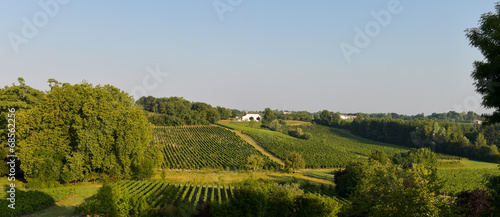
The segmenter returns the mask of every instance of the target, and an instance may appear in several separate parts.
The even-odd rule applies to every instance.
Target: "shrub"
[[[323,196],[316,194],[306,193],[295,199],[295,216],[300,217],[304,216],[305,217],[313,216],[317,217],[321,217],[336,216],[339,211],[340,211],[341,205],[338,201],[330,197]]]
[[[463,208],[460,214],[473,217],[480,216],[491,216],[491,212],[493,208],[490,203],[490,201],[492,198],[488,192],[484,190],[476,189],[471,191],[464,191],[458,194],[456,201],[456,205]]]
[[[97,194],[94,199],[76,208],[75,211],[77,213],[83,212],[85,214],[97,215],[98,214],[103,214],[106,216],[117,216],[115,217],[127,216],[132,208],[130,201],[130,197],[128,191],[119,185],[113,185],[113,186],[105,184],[104,186],[100,188]]]

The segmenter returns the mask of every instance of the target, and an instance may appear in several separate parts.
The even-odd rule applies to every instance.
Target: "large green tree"
[[[330,124],[331,119],[331,115],[329,111],[327,110],[323,110],[320,114],[320,118],[319,120],[320,124],[327,126],[331,125]]]
[[[437,161],[434,153],[427,149],[414,149],[403,155],[402,159],[397,160],[397,164],[388,163],[383,164],[378,160],[374,158],[368,161],[351,163],[343,172],[336,172],[335,177],[336,189],[340,196],[348,196],[350,203],[345,208],[343,212],[344,216],[453,216],[453,210],[451,206],[451,201],[438,195],[438,191],[440,184],[437,179]]]
[[[152,126],[148,122],[140,108],[134,105],[132,97],[112,85],[94,86],[85,82],[73,85],[66,83],[51,82],[51,91],[46,94],[39,106],[19,114],[19,136],[23,139],[19,144],[19,157],[21,161],[21,167],[28,181],[62,180],[66,182],[88,179],[99,175],[103,178],[111,177],[118,178],[140,177],[152,173],[145,170],[152,170],[155,166],[158,152],[149,148]]]
[[[266,108],[264,112],[263,121],[262,119],[262,124],[266,126],[269,126],[270,123],[277,118],[275,114],[274,115],[274,111],[269,108]]]
[[[285,169],[289,171],[294,172],[305,167],[305,161],[299,153],[293,152],[287,156],[287,157],[284,163],[285,163]]]
[[[262,168],[265,162],[262,156],[256,155],[251,155],[247,158],[247,162],[246,167],[251,170],[252,170],[254,175],[256,171]]]
[[[496,13],[489,12],[482,15],[479,21],[479,27],[466,29],[466,35],[469,40],[471,45],[479,49],[484,57],[484,61],[474,61],[474,70],[471,75],[475,80],[474,84],[477,92],[483,95],[483,99],[482,104],[487,108],[495,109],[494,113],[486,116],[488,123],[500,123],[500,53],[500,2],[495,5]]]
[[[26,84],[24,79],[20,77],[18,80],[19,84],[12,84],[12,86],[7,86],[3,88],[0,88],[0,139],[0,149],[1,159],[6,160],[8,153],[9,149],[5,147],[7,147],[7,139],[6,141],[8,131],[7,127],[8,121],[8,109],[14,108],[16,110],[16,114],[20,112],[28,110],[34,107],[39,104],[45,93],[39,90],[33,88],[27,85]],[[8,165],[4,163],[0,165],[0,176],[8,174]],[[17,173],[15,174],[19,175],[22,173]],[[10,123],[13,124],[12,120]]]

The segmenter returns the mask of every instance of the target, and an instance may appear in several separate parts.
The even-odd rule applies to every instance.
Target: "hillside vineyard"
[[[187,126],[183,127],[155,127],[153,134],[152,145],[156,145],[161,147],[163,154],[163,158],[162,167],[172,169],[191,169],[214,168],[234,169],[243,168],[247,162],[247,158],[251,155],[257,155],[262,156],[267,162],[271,162],[269,158],[263,155],[240,137],[233,132],[218,126]]]

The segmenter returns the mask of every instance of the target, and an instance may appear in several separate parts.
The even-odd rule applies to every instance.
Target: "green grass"
[[[172,170],[165,170],[165,179],[161,179],[161,172],[158,172],[153,178],[153,180],[164,181],[174,183],[189,184],[194,183],[204,185],[209,185],[215,183],[222,185],[235,184],[250,178],[260,179],[259,178],[272,180],[279,183],[285,182],[289,182],[293,179],[297,180],[308,181],[316,184],[333,185],[333,182],[317,178],[311,177],[298,173],[286,173],[270,171],[262,171],[254,173],[247,171],[220,171],[212,170],[214,171],[206,170],[194,171]]]
[[[305,121],[291,120],[287,120],[284,122],[288,123],[286,124],[290,126],[293,125],[310,125],[313,123]]]
[[[250,121],[234,121],[228,122],[230,121],[226,121],[224,122],[229,123],[233,125],[245,127],[250,127]],[[260,121],[256,121],[255,123],[254,121],[254,128],[260,128],[262,124]]]
[[[341,168],[337,168],[339,169],[307,169],[301,170],[301,172],[306,173],[307,173],[315,175],[329,179],[333,179],[334,177],[333,172],[337,170],[341,170]]]
[[[43,216],[41,217],[48,216],[46,217],[55,216],[73,216],[73,211],[75,207],[81,204],[97,193],[98,190],[101,185],[100,184],[82,183],[74,185],[73,184],[63,185],[59,187],[51,188],[37,189],[33,189],[35,190],[43,192],[49,195],[56,201],[55,205],[45,208],[30,214],[24,215],[27,216],[34,217]],[[6,178],[2,178],[0,184],[5,188],[8,183]],[[16,187],[21,187],[19,188],[24,189],[25,183],[16,181]],[[5,191],[2,191],[2,198],[6,197]],[[18,203],[22,203],[22,201],[17,201]]]
[[[461,168],[476,169],[498,169],[498,164],[494,163],[487,162],[483,162],[471,160],[461,160],[463,161],[459,161],[465,166],[461,167],[457,167],[441,168],[442,169],[457,169]]]
[[[57,217],[64,216],[74,216],[73,211],[74,213],[74,208],[83,203],[90,200],[91,197],[96,194],[100,186],[101,185],[81,185],[79,186],[75,187],[75,194],[68,197],[63,200],[56,202],[56,205],[39,211],[32,214],[25,215],[31,217],[46,217],[59,216]]]

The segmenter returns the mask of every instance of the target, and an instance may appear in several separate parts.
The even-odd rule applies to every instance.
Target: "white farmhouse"
[[[240,120],[243,121],[251,121],[249,120],[261,121],[262,119],[262,118],[259,113],[249,112],[247,112],[247,114],[243,116],[242,116]]]
[[[357,118],[357,116],[347,115],[342,115],[341,113],[340,118],[343,119],[353,119]]]

